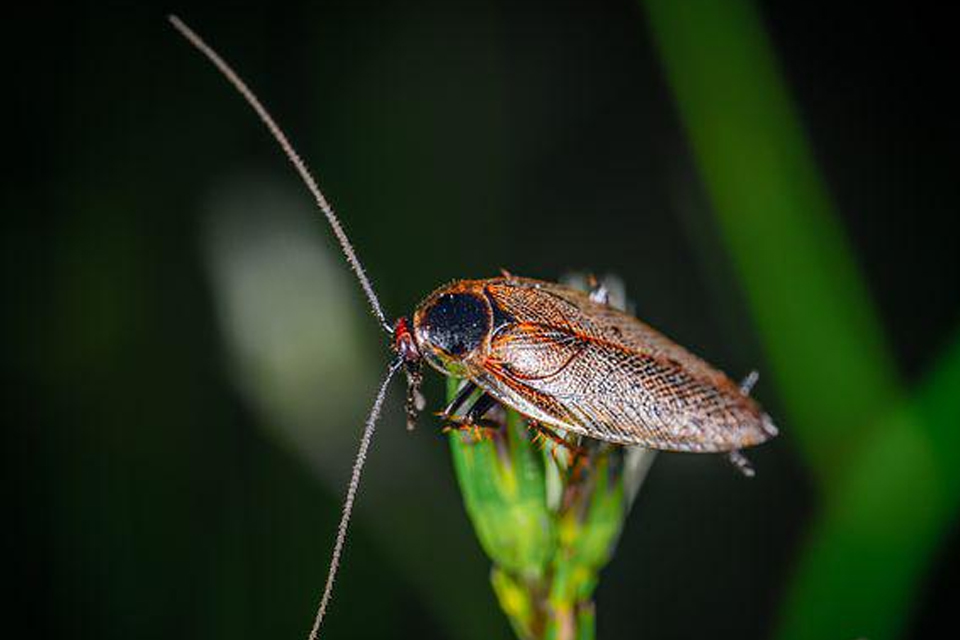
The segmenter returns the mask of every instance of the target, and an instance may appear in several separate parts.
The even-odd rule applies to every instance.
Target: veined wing
[[[777,433],[768,416],[725,375],[633,317],[590,300],[586,294],[562,286],[528,280],[492,280],[486,293],[510,321],[502,324],[492,337],[487,362],[475,381],[494,396],[535,419],[604,440],[671,450],[694,451],[727,451],[757,444]]]

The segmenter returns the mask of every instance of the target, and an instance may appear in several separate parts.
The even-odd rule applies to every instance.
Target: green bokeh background
[[[945,17],[900,6],[650,0],[612,3],[322,3],[261,7],[74,5],[57,13],[10,16],[5,42],[9,119],[3,194],[7,405],[5,429],[9,619],[23,619],[37,637],[291,638],[305,635],[322,582],[353,448],[386,357],[384,342],[308,197],[247,108],[167,26],[163,13],[175,9],[241,69],[288,130],[338,209],[390,314],[406,313],[431,289],[453,278],[492,276],[500,268],[549,280],[576,269],[619,274],[641,317],[737,377],[756,367],[762,374],[755,394],[776,418],[782,437],[750,454],[759,476],[747,482],[718,457],[659,455],[632,512],[618,550],[597,591],[598,637],[920,637],[953,618],[960,568],[956,515],[960,493],[960,259],[957,244],[957,134],[953,27]],[[488,567],[459,500],[446,444],[432,418],[407,435],[396,389],[375,444],[325,637],[491,638],[511,633],[487,584]],[[444,389],[435,375],[426,389],[433,408],[441,404]]]

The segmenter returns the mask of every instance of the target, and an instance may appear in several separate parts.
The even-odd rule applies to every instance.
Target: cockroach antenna
[[[373,405],[367,419],[352,471],[344,503],[324,589],[309,636],[309,640],[316,640],[319,634],[319,630],[331,598],[335,579],[346,538],[353,505],[359,485],[361,474],[387,389],[394,375],[403,365],[402,359],[396,359],[391,364],[382,382]]]
[[[370,282],[349,240],[332,208],[324,196],[308,168],[282,130],[246,83],[215,50],[205,43],[203,39],[174,14],[167,17],[172,25],[189,43],[206,57],[234,87],[252,108],[277,142],[313,196],[318,207],[323,212],[337,239],[368,300],[373,313],[384,330],[391,336],[394,332],[393,326],[388,322]],[[404,356],[399,355],[391,364],[380,386],[374,402],[366,421],[345,498],[324,589],[309,636],[309,640],[316,640],[330,600],[345,541],[355,499],[359,486],[362,471],[389,384],[398,370],[405,364]]]
[[[207,58],[234,87],[255,112],[277,142],[314,198],[315,202],[326,218],[336,237],[349,264],[359,281],[372,309],[382,328],[389,334],[393,334],[393,327],[387,320],[369,279],[337,217],[333,209],[326,199],[308,168],[285,134],[255,94],[227,62],[194,31],[175,15],[169,15],[168,19],[171,24],[187,41]]]

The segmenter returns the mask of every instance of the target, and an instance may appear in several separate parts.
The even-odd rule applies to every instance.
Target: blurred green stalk
[[[571,467],[567,450],[551,442],[536,444],[524,419],[513,410],[505,410],[501,427],[488,430],[480,437],[469,430],[453,430],[449,435],[451,451],[465,506],[481,545],[492,561],[491,580],[493,589],[518,638],[525,640],[592,640],[595,636],[595,612],[592,595],[598,581],[598,573],[613,554],[630,503],[647,465],[625,465],[626,456],[644,455],[639,451],[627,453],[623,447],[600,443],[585,444],[585,457]],[[448,398],[453,399],[461,381],[448,378]]]
[[[927,384],[910,403],[902,389],[875,312],[840,229],[754,4],[743,0],[644,1],[650,25],[726,243],[741,280],[772,365],[787,416],[785,436],[796,439],[822,489],[824,507],[812,533],[787,600],[780,635],[785,638],[866,637],[876,640],[895,636],[903,630],[923,574],[945,530],[954,523],[960,495],[960,467],[957,463],[960,353],[956,345]]]
[[[791,430],[819,479],[827,483],[840,474],[870,428],[870,421],[895,405],[899,395],[897,376],[871,303],[837,220],[762,24],[751,2],[742,0],[645,1],[652,32],[724,237],[766,348],[783,404],[789,413]]]
[[[824,637],[828,632],[835,637],[893,638],[903,632],[927,570],[946,533],[956,526],[960,494],[960,465],[956,464],[960,441],[960,339],[956,340],[912,400],[884,416],[861,452],[851,460],[846,478],[829,492],[791,586],[781,622],[780,638],[795,639]]]

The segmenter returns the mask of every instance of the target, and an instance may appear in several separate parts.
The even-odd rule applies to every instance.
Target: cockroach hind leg
[[[728,458],[735,468],[739,471],[746,477],[755,477],[755,471],[749,459],[739,450],[735,449],[728,453]]]
[[[744,378],[740,384],[740,391],[744,396],[748,396],[759,379],[759,371],[753,370]]]
[[[770,437],[774,437],[778,435],[779,431],[772,421],[769,415],[763,413],[762,420],[762,428],[766,434]]]

